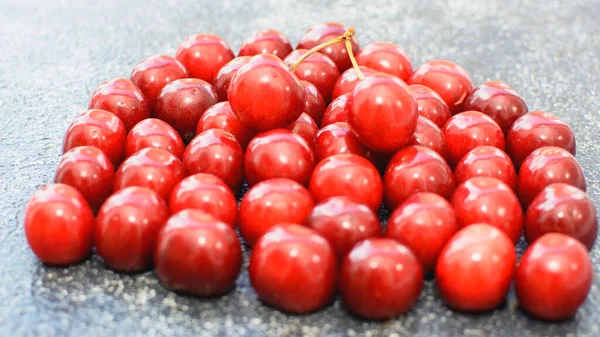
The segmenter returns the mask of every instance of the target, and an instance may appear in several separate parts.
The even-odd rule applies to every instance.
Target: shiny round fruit
[[[355,154],[367,158],[371,158],[370,151],[363,145],[359,141],[355,134],[350,129],[349,125],[343,121],[325,126],[316,133],[314,140],[314,149],[317,162],[332,155],[341,154]]]
[[[125,126],[126,130],[129,130],[140,121],[150,117],[150,112],[148,102],[139,88],[135,86],[131,80],[123,78],[118,78],[102,82],[93,93],[89,103],[88,109],[100,109],[112,112],[121,119]]]
[[[516,190],[517,177],[515,169],[509,156],[501,150],[492,146],[480,146],[473,149],[463,156],[456,166],[454,172],[456,183],[460,184],[473,177],[490,177],[495,178],[503,182],[513,190]]]
[[[255,132],[241,123],[231,109],[229,102],[219,102],[206,110],[198,122],[196,129],[196,135],[200,134],[205,131],[212,129],[221,129],[230,133],[231,133],[238,142],[242,148],[246,148],[251,139],[255,136]]]
[[[125,139],[125,156],[130,157],[139,150],[150,147],[163,149],[171,153],[177,157],[182,158],[185,147],[182,139],[177,131],[171,126],[162,120],[154,118],[149,118],[140,122],[133,127]]]
[[[324,43],[344,34],[348,28],[343,25],[335,22],[327,22],[325,23],[317,24],[308,29],[300,39],[296,49],[310,49],[320,44]],[[340,72],[344,71],[352,66],[347,51],[344,40],[340,42],[332,45],[320,50],[321,53],[329,57],[336,65]],[[357,38],[353,37],[351,40],[352,50],[355,56],[359,50],[359,44]]]
[[[293,49],[288,39],[280,31],[269,29],[260,31],[254,32],[252,35],[245,39],[239,51],[239,56],[252,56],[260,54],[273,54],[283,60]]]
[[[317,89],[318,88],[311,83],[306,81],[300,81],[303,86],[305,90],[305,100],[304,105],[303,112],[307,114],[314,119],[317,124],[321,122],[326,106],[323,98]]]
[[[308,81],[314,85],[327,103],[330,102],[334,86],[340,75],[340,73],[335,63],[328,57],[323,54],[317,52],[304,59],[296,69],[294,73],[300,80]],[[304,55],[309,50],[305,49],[297,49],[285,57],[284,62],[290,67],[296,63],[300,57]]]
[[[358,76],[356,71],[353,67],[341,73],[341,74],[334,85],[332,93],[332,101],[339,97],[343,95],[351,93],[361,80]],[[364,76],[368,77],[379,72],[372,69],[362,66],[358,66]]]
[[[302,113],[298,119],[287,127],[287,129],[303,138],[309,146],[313,144],[315,136],[319,129],[315,121],[306,113]]]
[[[413,84],[408,86],[409,91],[413,97],[417,105],[419,115],[429,119],[435,123],[439,128],[443,128],[446,122],[451,116],[450,110],[448,106],[440,96],[433,90],[425,86],[417,84]]]
[[[422,116],[419,115],[416,128],[408,144],[411,145],[418,145],[429,148],[437,152],[441,156],[445,158],[447,154],[446,144],[444,135],[441,129],[432,121]]]
[[[364,46],[356,56],[356,60],[359,66],[364,66],[380,72],[387,73],[395,76],[404,81],[408,80],[412,74],[412,63],[406,51],[394,44],[383,42],[377,42]]]
[[[130,76],[132,82],[141,90],[148,102],[151,112],[153,109],[157,98],[165,85],[175,80],[188,77],[188,73],[185,67],[173,57],[165,55],[156,55],[145,59],[135,66]]]
[[[228,89],[230,85],[232,78],[240,67],[250,60],[251,57],[247,56],[238,56],[227,63],[220,69],[215,78],[212,84],[214,88],[220,102],[228,100]]]
[[[176,57],[185,67],[191,77],[203,80],[209,83],[212,83],[219,70],[228,62],[234,58],[234,55],[227,43],[218,36],[210,34],[195,34],[185,39],[176,51]]]
[[[341,122],[348,123],[348,116],[347,103],[351,93],[347,93],[338,97],[331,102],[323,113],[323,117],[319,126],[324,127],[334,123]]]

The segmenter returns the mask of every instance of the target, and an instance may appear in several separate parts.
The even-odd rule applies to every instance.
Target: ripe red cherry
[[[230,188],[234,194],[238,192],[241,186],[244,172],[243,167],[244,154],[243,150],[233,135],[226,131],[218,129],[211,129],[201,133],[194,138],[187,147],[184,153],[183,162],[187,176],[197,173],[210,173],[215,175],[222,179]]]
[[[233,288],[241,267],[242,257],[241,245],[235,231],[229,226],[210,215],[201,211],[193,209],[186,209],[171,216],[167,223],[159,233],[154,258],[157,277],[164,286],[178,292],[200,296],[215,296],[224,294]]]
[[[458,229],[455,213],[451,205],[442,197],[433,193],[417,193],[406,200],[393,212],[388,221],[386,233],[386,237],[394,239],[407,246],[413,252],[420,262],[425,273],[429,273],[433,272],[439,255],[442,250],[448,241]]]
[[[479,146],[468,152],[456,165],[454,172],[456,183],[459,184],[473,177],[483,176],[496,178],[508,185],[511,189],[516,191],[516,185],[517,179],[515,169],[509,156],[501,150],[492,146]]]
[[[422,116],[418,116],[417,125],[415,130],[408,145],[418,145],[426,147],[431,149],[435,151],[443,157],[446,157],[447,155],[446,145],[444,135],[442,131],[435,123],[428,119]]]
[[[123,121],[126,129],[129,130],[136,124],[142,120],[150,117],[150,112],[148,102],[139,88],[135,86],[131,80],[123,78],[117,78],[101,83],[93,93],[89,103],[88,109],[100,109],[112,112]]]
[[[198,173],[181,180],[173,189],[170,198],[169,204],[171,213],[175,213],[188,208],[201,210],[213,216],[218,220],[223,222],[234,228],[236,227],[238,211],[236,198],[226,184],[218,177],[212,174]]]
[[[287,127],[287,129],[296,134],[300,136],[306,141],[309,146],[313,143],[315,136],[319,129],[315,121],[306,113],[302,113],[298,119]]]
[[[332,246],[340,262],[352,248],[358,242],[371,237],[379,237],[382,233],[380,221],[375,213],[366,205],[356,202],[352,197],[344,196],[340,196],[327,199],[320,204],[316,205],[308,217],[306,222],[308,226],[316,230],[328,240]]]
[[[516,120],[510,128],[506,136],[506,148],[507,152],[512,159],[517,169],[529,154],[540,147],[547,146],[555,146],[560,147],[575,155],[576,153],[576,142],[574,134],[569,125],[555,116],[549,113],[540,111],[531,111]]]
[[[307,114],[314,119],[317,124],[321,122],[326,106],[323,98],[315,86],[309,82],[305,81],[300,81],[304,87],[305,91],[305,99],[303,112]]]
[[[141,90],[148,102],[151,112],[154,107],[155,102],[163,87],[167,84],[175,80],[188,77],[188,73],[182,64],[173,57],[165,55],[155,55],[141,61],[133,70],[130,76],[132,82]]]
[[[259,183],[252,187],[243,197],[240,205],[239,222],[240,233],[247,244],[254,245],[259,238],[270,228],[278,224],[285,223],[293,223],[304,224],[307,217],[313,208],[314,202],[312,196],[303,186],[292,180],[288,179],[271,179]]]
[[[581,241],[590,251],[596,239],[598,228],[597,218],[593,203],[584,191],[570,185],[561,183],[554,183],[546,187],[535,198],[527,210],[525,222],[525,237],[529,244],[546,233],[557,232],[565,234]]]
[[[255,132],[250,129],[241,123],[231,109],[229,102],[219,102],[206,110],[200,119],[196,128],[196,135],[200,134],[205,131],[212,129],[221,129],[230,133],[231,133],[238,142],[242,148],[246,148],[251,139],[255,136]]]
[[[418,115],[416,103],[409,92],[405,83],[394,76],[380,73],[368,77],[361,81],[353,90],[348,100],[348,123],[363,144],[372,150],[382,152],[393,152],[401,148],[408,143],[416,127]]]
[[[165,150],[157,148],[146,148],[139,151],[124,161],[116,173],[114,189],[116,191],[131,186],[148,187],[156,192],[165,200],[169,200],[170,195],[173,188],[180,180],[184,178],[184,169],[182,163],[176,156]]]
[[[446,122],[451,116],[450,110],[448,106],[440,96],[433,90],[425,86],[417,84],[413,84],[408,86],[409,91],[415,100],[418,107],[418,114],[434,122],[439,128],[443,128]]]
[[[144,148],[150,147],[163,149],[173,154],[178,158],[182,158],[185,146],[181,137],[174,128],[162,120],[154,118],[149,118],[140,122],[133,127],[125,139],[125,156],[129,157],[138,151]]]
[[[515,272],[516,256],[513,244],[508,236],[496,228],[488,224],[473,224],[458,231],[448,242],[440,254],[437,262],[435,275],[437,286],[445,302],[454,310],[470,312],[483,312],[492,310],[502,303],[508,292]]]
[[[524,206],[528,206],[535,197],[547,186],[553,183],[565,183],[576,187],[582,190],[586,191],[586,186],[584,174],[575,157],[565,150],[561,148],[552,146],[546,146],[538,149],[532,152],[524,161],[519,171],[517,189],[519,198]]]
[[[317,52],[302,61],[302,62],[296,69],[294,73],[300,80],[304,80],[313,84],[317,89],[327,103],[330,102],[334,86],[340,75],[340,73],[335,63],[328,57],[323,54]],[[284,62],[290,67],[296,63],[300,57],[304,55],[309,50],[305,49],[297,49],[285,57]]]
[[[273,54],[283,60],[293,49],[288,39],[279,31],[271,29],[265,29],[267,30],[257,31],[244,40],[238,54],[241,56],[252,56],[260,54]]]
[[[219,101],[228,101],[228,90],[232,78],[240,67],[248,61],[252,57],[246,56],[238,56],[227,63],[221,68],[215,77],[213,84],[216,93]]]
[[[498,81],[488,81],[476,87],[465,101],[464,110],[474,110],[482,112],[491,117],[499,124],[504,133],[508,131],[517,118],[527,113],[528,109],[526,104],[516,91],[505,83]]]
[[[465,111],[451,117],[446,123],[443,129],[445,139],[448,150],[448,158],[451,165],[455,166],[465,154],[476,147],[484,145],[489,145],[504,151],[505,143],[504,135],[498,124],[490,117],[478,111]]]
[[[176,59],[183,64],[189,73],[190,77],[197,78],[212,83],[220,68],[235,57],[227,43],[218,36],[210,34],[195,34],[185,39],[176,52]]]
[[[389,162],[383,177],[385,202],[388,210],[392,211],[412,195],[421,192],[429,192],[437,194],[447,199],[450,198],[455,187],[454,177],[450,168],[441,156],[431,149],[420,146],[408,146],[396,153]]]
[[[317,131],[315,136],[314,147],[317,162],[327,157],[337,154],[353,153],[367,158],[371,158],[370,151],[363,145],[359,142],[355,134],[351,132],[350,128],[347,123],[341,122],[330,124]]]
[[[156,240],[159,231],[165,224],[169,216],[169,210],[165,202],[157,193],[150,189],[142,187],[128,187],[110,196],[100,209],[96,221],[94,237],[96,250],[106,264],[113,270],[128,272],[138,272],[151,267]]]
[[[94,147],[88,146],[80,146],[72,149],[66,152],[62,157],[57,169],[54,181],[57,183],[61,183],[69,185],[77,189],[81,193],[88,203],[93,209],[97,209],[112,192],[115,170],[112,164],[106,155],[100,150]]]
[[[385,238],[371,238],[357,244],[346,257],[342,265],[340,275],[340,292],[345,307],[353,314],[363,318],[375,320],[383,320],[393,318],[406,312],[418,301],[423,285],[423,272],[418,260],[407,247],[391,239]]]
[[[80,146],[93,146],[103,151],[108,157],[114,166],[118,166],[122,161],[124,152],[123,145],[125,139],[126,133],[125,127],[123,123],[117,116],[110,112],[103,110],[93,109],[78,115],[71,124],[66,132],[63,143],[63,153]]]
[[[318,45],[331,40],[345,33],[348,28],[339,23],[331,22],[327,22],[325,23],[317,24],[308,29],[300,39],[296,49],[310,49]],[[321,53],[329,57],[336,65],[340,72],[341,72],[351,67],[351,62],[348,55],[344,41],[342,41],[320,50]],[[355,55],[359,52],[359,44],[357,38],[353,37],[351,40],[352,50]]]
[[[591,288],[593,277],[593,266],[585,246],[576,240],[566,235],[559,233],[549,233],[541,237],[531,244],[522,257],[516,272],[515,289],[520,306],[526,311],[538,318],[544,320],[562,320],[567,319],[575,315],[578,308],[585,300]]]
[[[356,56],[356,60],[358,64],[375,70],[381,72],[390,74],[396,76],[404,81],[408,80],[412,74],[412,63],[406,51],[394,44],[383,42],[375,42],[364,47]]]
[[[93,236],[94,216],[83,196],[73,187],[63,184],[51,184],[43,187],[36,191],[30,199],[25,210],[24,223],[25,235],[29,245],[33,252],[43,263],[53,265],[69,265],[82,261],[90,255],[93,245]]]
[[[337,277],[337,268],[335,254],[327,240],[313,230],[299,225],[291,224],[283,224],[275,227],[268,231],[257,243],[251,252],[248,270],[251,284],[259,298],[265,303],[284,311],[299,314],[315,311],[323,307],[331,301],[335,289]]]
[[[339,77],[334,85],[332,93],[332,99],[334,100],[339,97],[345,94],[351,93],[357,84],[361,82],[354,68],[350,68],[343,72]],[[359,67],[365,77],[368,77],[379,72],[372,69],[362,66]]]
[[[341,122],[348,123],[348,115],[347,104],[350,93],[346,94],[342,95],[332,101],[323,113],[323,117],[320,124],[321,127],[324,127],[334,123]]]

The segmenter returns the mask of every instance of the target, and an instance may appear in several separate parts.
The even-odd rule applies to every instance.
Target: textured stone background
[[[590,336],[600,336],[600,244],[593,251],[595,279],[590,295],[574,320],[558,324],[546,324],[530,319],[518,309],[514,294],[510,294],[504,307],[485,315],[467,315],[450,312],[443,304],[429,280],[418,305],[406,316],[386,323],[370,323],[351,318],[337,303],[311,316],[287,316],[258,303],[243,272],[234,291],[221,299],[207,300],[178,296],[161,288],[151,272],[138,275],[120,275],[105,269],[97,258],[64,270],[41,266],[27,247],[22,228],[23,209],[28,198],[42,184],[50,182],[60,155],[62,135],[73,117],[86,108],[90,93],[102,80],[127,75],[140,59],[156,53],[173,53],[183,38],[193,33],[209,32],[219,34],[236,50],[250,31],[272,27],[283,31],[294,44],[309,25],[325,21],[339,21],[356,27],[360,42],[391,41],[407,49],[415,65],[434,58],[449,59],[465,66],[476,84],[489,79],[505,80],[523,95],[531,109],[549,110],[568,121],[577,134],[578,158],[587,174],[588,190],[596,205],[600,204],[600,142],[598,137],[600,125],[600,26],[598,22],[599,0],[560,1],[466,0],[426,1],[302,1],[266,0],[254,1],[60,0],[0,0],[0,336],[156,336],[160,335],[305,336]]]

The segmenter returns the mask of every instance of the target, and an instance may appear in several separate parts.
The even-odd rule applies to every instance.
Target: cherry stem
[[[365,77],[360,68],[356,60],[355,56],[353,52],[352,44],[350,39],[346,39],[345,42],[346,47],[348,55],[359,80],[363,80]]]
[[[349,54],[353,65],[355,65],[356,61],[352,52],[351,43],[351,39],[355,34],[355,30],[352,26],[345,31],[345,33],[328,41],[318,45],[312,48],[305,53],[290,67],[290,71],[293,73],[302,62],[310,56],[315,53],[323,49],[340,42],[346,41],[346,46],[350,45]],[[364,79],[364,76],[356,64],[355,68],[360,79]]]

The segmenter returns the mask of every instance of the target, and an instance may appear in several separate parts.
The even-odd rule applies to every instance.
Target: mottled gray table
[[[588,190],[596,205],[600,204],[600,47],[599,0],[511,1],[507,0],[385,1],[251,1],[63,0],[0,0],[0,336],[157,336],[162,335],[305,336],[600,336],[600,244],[593,251],[595,281],[587,301],[572,321],[551,325],[530,319],[519,310],[512,292],[505,306],[487,315],[455,314],[444,306],[429,280],[417,306],[404,317],[383,324],[353,320],[337,303],[313,315],[291,317],[259,304],[249,285],[247,273],[243,271],[233,292],[219,299],[207,300],[178,296],[162,288],[151,272],[138,275],[119,275],[104,268],[97,257],[68,269],[47,268],[36,260],[25,242],[22,226],[23,210],[27,199],[38,187],[51,181],[60,153],[62,135],[72,118],[86,108],[90,92],[103,80],[128,74],[137,61],[156,53],[172,53],[184,37],[193,33],[207,32],[219,34],[237,50],[243,38],[255,29],[274,28],[283,31],[295,44],[305,28],[322,21],[338,21],[355,26],[362,45],[379,40],[397,43],[408,51],[415,65],[434,58],[450,59],[466,67],[476,84],[489,79],[505,80],[524,96],[530,108],[551,111],[568,121],[577,134],[578,158],[587,174]]]

